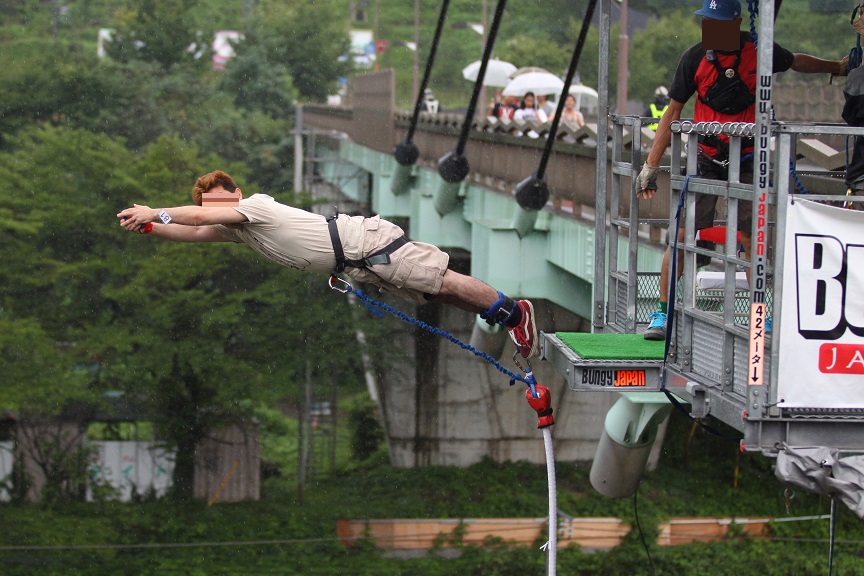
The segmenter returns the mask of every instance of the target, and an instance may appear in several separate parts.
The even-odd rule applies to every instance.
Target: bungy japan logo
[[[830,235],[796,234],[795,239],[796,260],[795,281],[797,292],[797,330],[800,336],[809,341],[826,341],[819,346],[819,371],[828,374],[853,374],[864,375],[864,344],[860,340],[864,334],[864,245],[844,243]],[[846,336],[847,332],[858,338],[859,342],[835,342]]]

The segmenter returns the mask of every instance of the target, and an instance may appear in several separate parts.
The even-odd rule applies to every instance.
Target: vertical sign
[[[754,179],[753,226],[751,242],[751,294],[748,381],[749,386],[762,386],[765,360],[765,351],[764,347],[766,310],[767,219],[768,197],[771,185],[770,162],[770,143],[773,58],[773,19],[769,16],[759,18],[758,54],[756,96],[757,107],[756,114],[755,169],[756,173]],[[774,0],[762,0],[759,11],[763,14],[774,14]]]

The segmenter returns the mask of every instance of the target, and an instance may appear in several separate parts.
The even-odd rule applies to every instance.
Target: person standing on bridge
[[[645,125],[645,127],[656,132],[658,126],[657,121],[662,117],[669,105],[669,100],[668,89],[664,86],[658,86],[654,92],[654,98],[642,115],[644,117],[649,117],[654,119],[655,122]]]
[[[698,96],[694,111],[694,122],[755,122],[755,88],[757,80],[757,52],[755,42],[749,33],[740,30],[741,18],[741,4],[739,0],[704,0],[703,7],[694,13],[702,18],[703,40],[684,52],[680,59],[669,92],[669,106],[659,120],[656,135],[646,161],[636,181],[637,197],[651,200],[657,189],[657,175],[661,158],[671,142],[670,123],[680,119],[683,108],[694,93]],[[790,52],[775,43],[773,47],[773,73],[792,70],[804,73],[827,73],[841,76],[846,74],[847,58],[836,61],[824,60],[805,54]],[[727,135],[698,137],[698,177],[719,180],[728,180],[729,139]],[[667,246],[661,269],[659,303],[658,310],[650,315],[650,324],[643,337],[649,340],[665,340],[670,280],[671,248]],[[696,231],[713,226],[717,196],[696,194]],[[746,261],[750,258],[752,218],[752,202],[739,201],[738,224]],[[740,179],[741,183],[752,183],[753,165],[753,138],[742,142]],[[684,241],[684,227],[678,229],[679,243]]]
[[[491,325],[499,324],[506,327],[524,359],[539,355],[538,338],[531,301],[510,299],[478,279],[448,269],[449,255],[433,245],[407,240],[401,228],[377,216],[369,218],[341,214],[329,218],[279,203],[266,194],[254,194],[245,199],[231,176],[222,171],[215,171],[199,177],[192,190],[193,205],[156,209],[136,204],[119,212],[120,225],[128,231],[180,242],[231,242],[244,243],[273,262],[295,270],[324,273],[344,271],[356,280],[373,284],[385,291],[418,303],[432,302],[449,304],[480,315]]]

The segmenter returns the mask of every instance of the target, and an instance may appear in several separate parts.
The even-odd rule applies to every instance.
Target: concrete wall
[[[392,462],[398,466],[456,465],[467,466],[488,457],[500,462],[524,460],[536,463],[546,462],[542,434],[537,428],[537,416],[525,399],[526,386],[519,382],[510,387],[509,377],[473,354],[442,338],[420,331],[404,321],[389,320],[394,346],[388,353],[392,355],[378,376],[379,394],[389,436]],[[589,461],[593,458],[607,411],[618,398],[617,394],[578,394],[569,390],[563,378],[547,362],[535,361],[533,368],[536,379],[550,389],[556,423],[552,430],[557,461]],[[415,307],[400,300],[389,304],[429,324],[446,330],[463,342],[469,342],[476,316],[452,307],[436,305]],[[546,301],[534,300],[537,323],[544,331],[588,329],[586,321]],[[522,374],[511,360],[515,348],[506,335],[507,341],[498,361],[510,371]]]

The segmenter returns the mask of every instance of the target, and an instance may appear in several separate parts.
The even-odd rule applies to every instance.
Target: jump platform
[[[642,334],[589,333],[557,332],[540,334],[543,357],[552,363],[560,373],[564,374],[570,388],[575,391],[659,391],[664,352],[664,341],[646,341]]]

